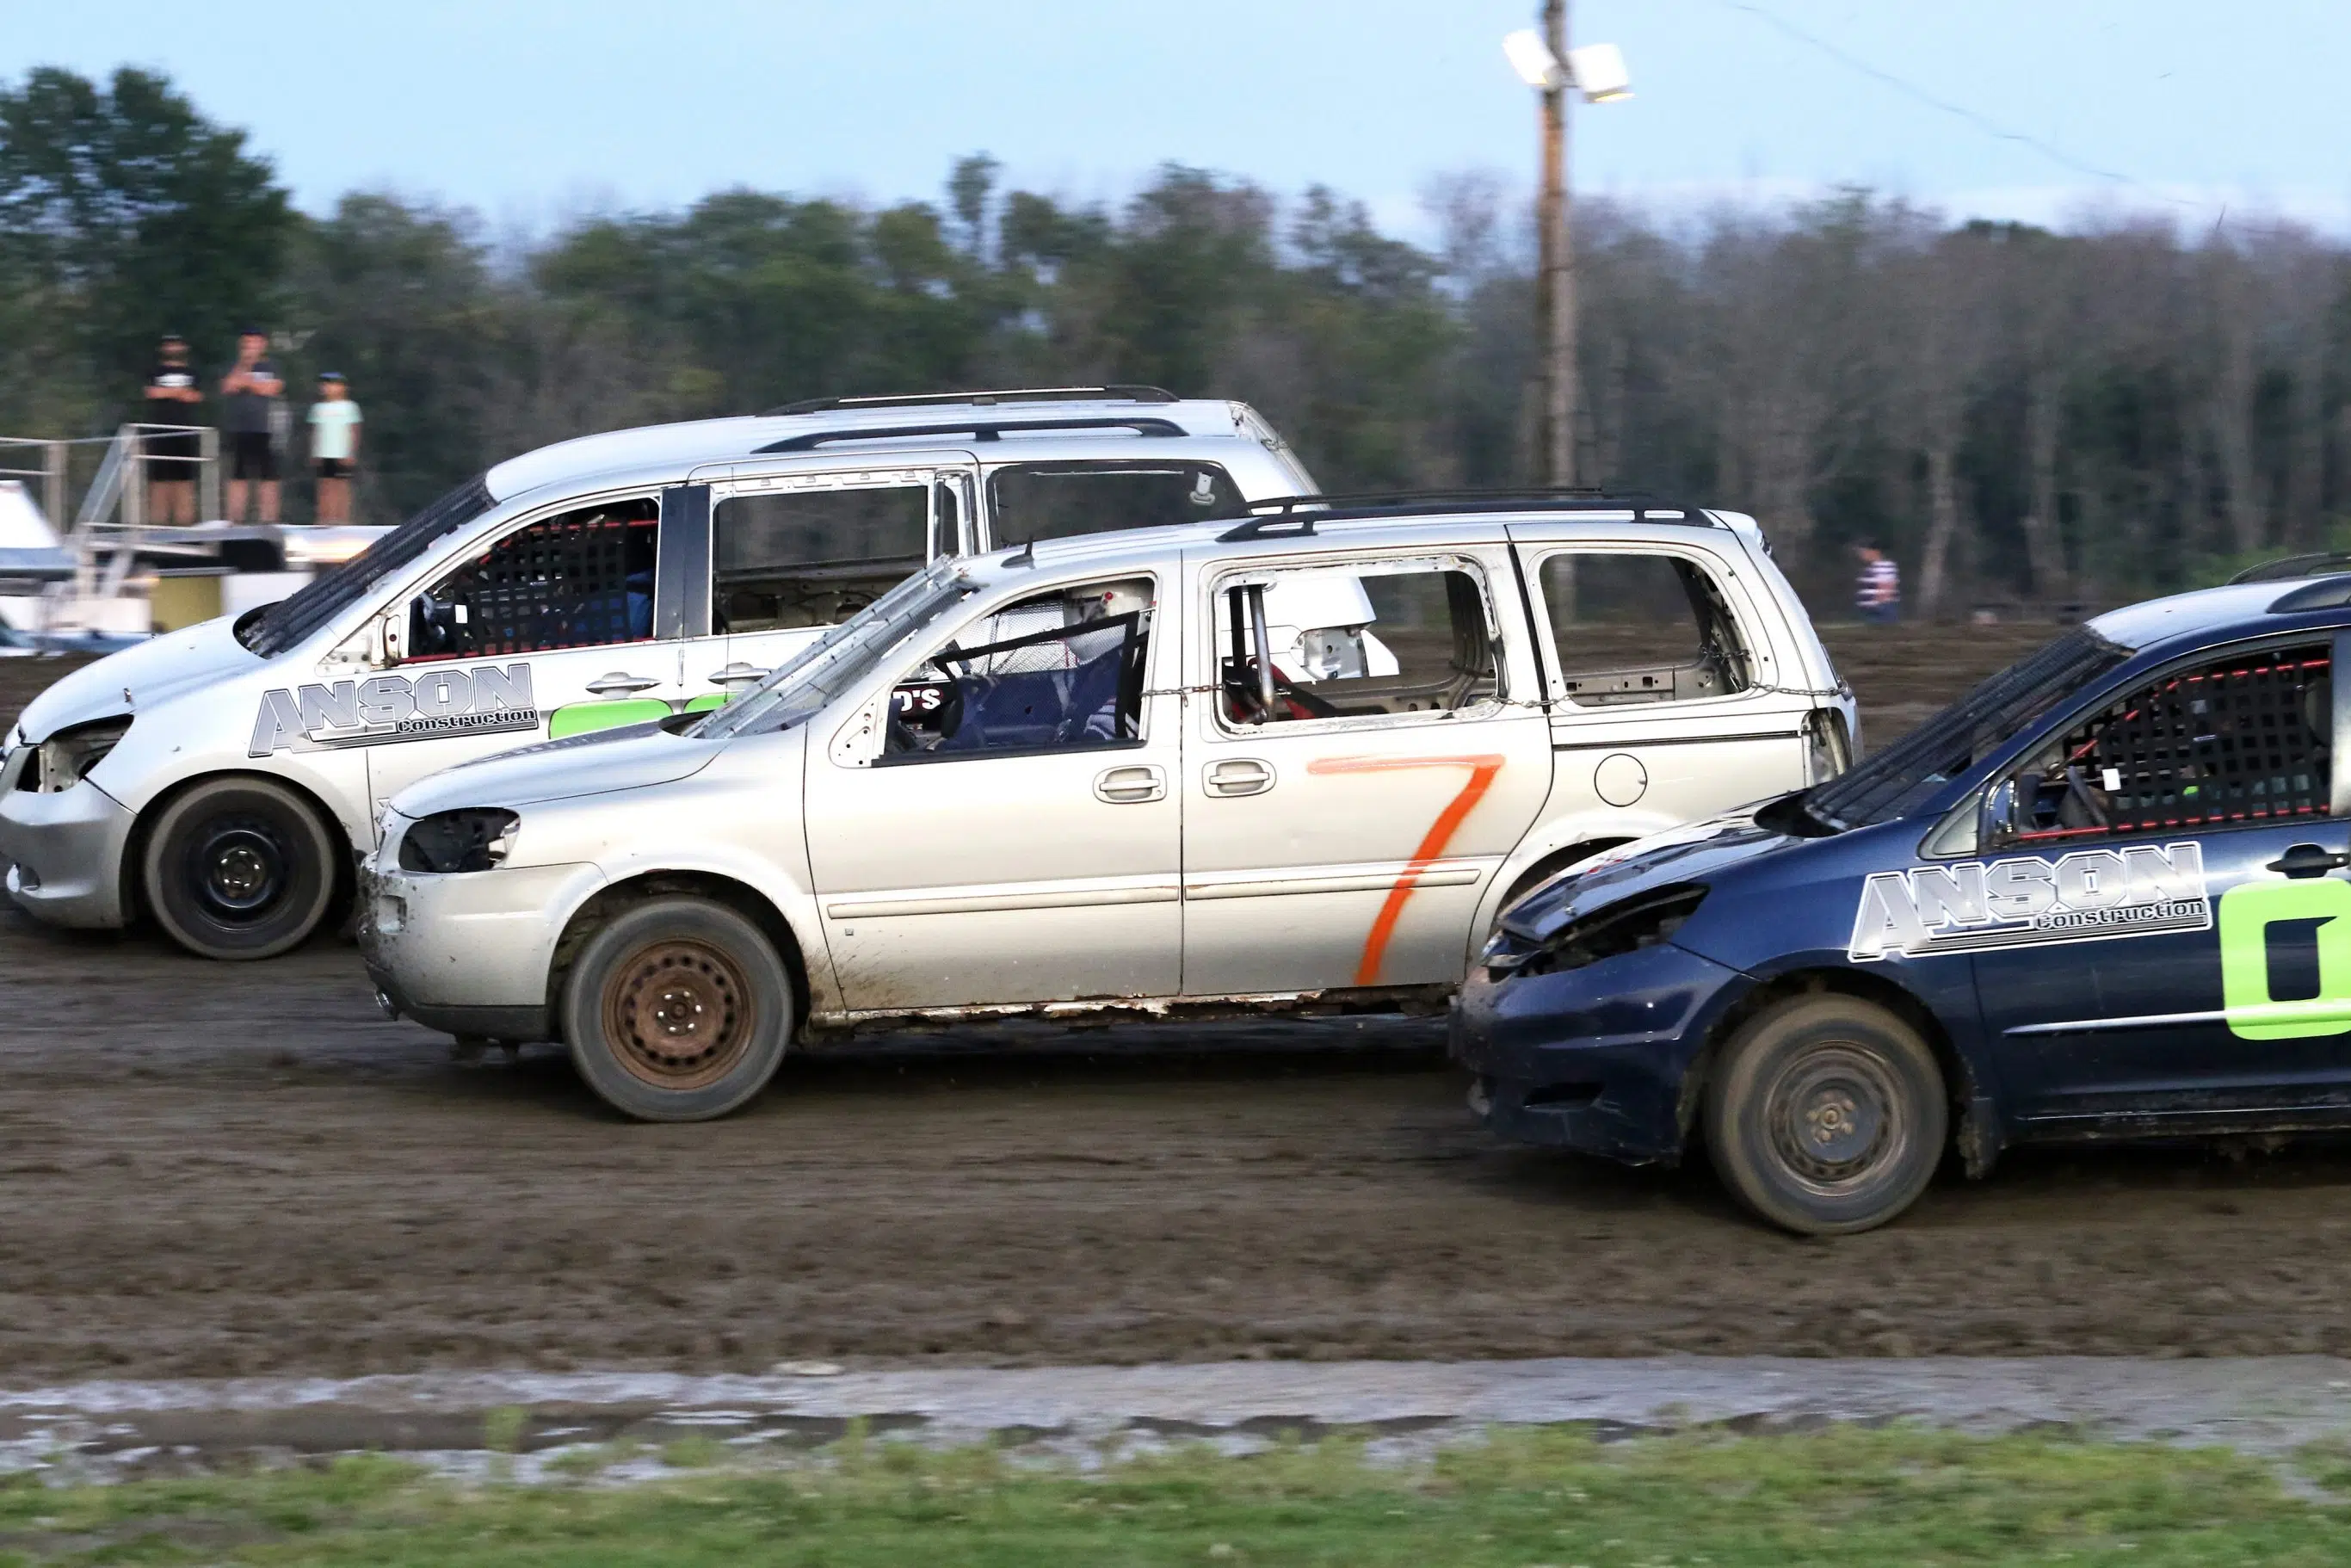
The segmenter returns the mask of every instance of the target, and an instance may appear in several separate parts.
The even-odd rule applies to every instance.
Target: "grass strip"
[[[32,1563],[464,1564],[1238,1564],[1688,1565],[2035,1563],[2316,1564],[2351,1562],[2351,1510],[2304,1493],[2351,1477],[2340,1450],[2307,1453],[2289,1491],[2283,1466],[2236,1453],[2032,1436],[1987,1438],[1916,1429],[1837,1427],[1813,1434],[1735,1437],[1704,1432],[1601,1445],[1579,1429],[1507,1430],[1416,1465],[1366,1463],[1360,1444],[1342,1438],[1233,1458],[1200,1447],[1117,1460],[1089,1475],[982,1448],[948,1452],[852,1441],[787,1465],[754,1458],[689,1470],[671,1453],[660,1479],[602,1485],[594,1450],[568,1455],[559,1481],[463,1485],[385,1458],[103,1486],[57,1487],[20,1476],[0,1490],[0,1561]]]

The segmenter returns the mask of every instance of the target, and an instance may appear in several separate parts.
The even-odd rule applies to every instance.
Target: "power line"
[[[2035,136],[2010,129],[1961,104],[1955,103],[1854,55],[1840,47],[1746,0],[1717,0],[1727,8],[1750,15],[1776,30],[1916,100],[1957,118],[1998,139],[2022,144],[2071,171],[2139,191],[2155,199],[2176,205],[2200,209],[2210,205],[2163,193],[2126,174],[2091,164]]]

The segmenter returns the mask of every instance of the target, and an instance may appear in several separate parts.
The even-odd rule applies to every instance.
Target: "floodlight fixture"
[[[1620,47],[1612,44],[1594,44],[1569,49],[1564,64],[1552,51],[1537,30],[1524,29],[1505,36],[1503,49],[1513,69],[1529,86],[1544,91],[1573,85],[1591,103],[1611,102],[1631,98],[1628,71]]]
[[[1503,48],[1511,66],[1528,86],[1540,89],[1547,89],[1562,85],[1562,66],[1538,32],[1532,29],[1523,29],[1508,34],[1503,40]]]
[[[1571,48],[1568,52],[1569,80],[1583,93],[1587,102],[1597,104],[1630,99],[1629,75],[1621,49],[1614,44],[1601,43]]]

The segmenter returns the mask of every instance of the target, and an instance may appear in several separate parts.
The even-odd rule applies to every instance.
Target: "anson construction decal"
[[[2198,842],[2183,841],[2165,845],[2078,851],[2053,860],[2030,857],[1929,866],[1871,874],[1865,883],[1848,946],[1855,961],[2038,946],[2211,927],[2212,915]]]
[[[537,732],[542,720],[534,701],[529,664],[436,671],[412,678],[394,674],[265,692],[248,748],[250,757],[264,758],[282,749],[302,751],[371,746],[462,735]]]

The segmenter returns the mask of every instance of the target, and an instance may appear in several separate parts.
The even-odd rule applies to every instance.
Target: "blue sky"
[[[1531,180],[1534,156],[1530,98],[1501,59],[1499,36],[1531,22],[1534,0],[397,0],[389,5],[0,2],[0,75],[50,62],[97,74],[126,62],[166,68],[214,116],[246,128],[310,210],[359,185],[476,206],[493,224],[532,232],[581,212],[677,205],[729,184],[883,200],[935,196],[953,158],[985,149],[1017,183],[1081,198],[1117,199],[1164,160],[1244,174],[1288,193],[1318,180],[1364,199],[1392,228],[1418,229],[1417,193],[1430,175],[1474,167]],[[2232,7],[2176,0],[1755,0],[1757,9],[2118,181],[2101,178],[1925,104],[1802,43],[1733,0],[1575,0],[1575,37],[1623,46],[1638,96],[1575,116],[1577,187],[1680,211],[1727,199],[1769,202],[1856,182],[1964,214],[2057,220],[2085,212],[2154,208],[2194,224],[2270,213],[2351,231],[2351,113],[2338,78],[2351,55],[2351,5],[2342,0],[2240,0]]]

